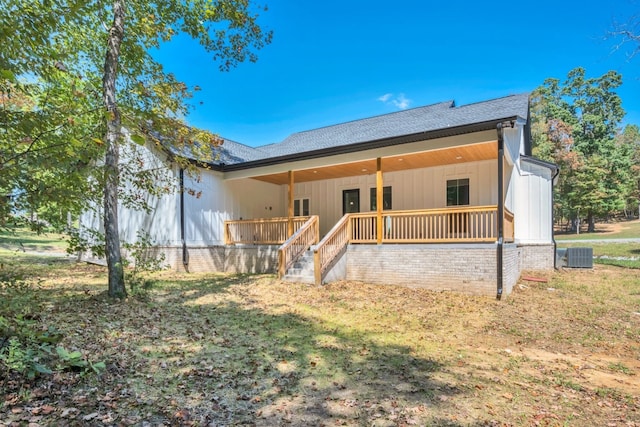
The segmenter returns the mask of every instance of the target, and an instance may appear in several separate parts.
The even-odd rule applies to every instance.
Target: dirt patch
[[[600,222],[596,223],[595,228],[595,235],[608,235],[619,234],[630,228],[635,228],[640,224],[640,220],[624,220],[622,221]],[[556,225],[554,228],[554,235],[573,235],[576,233],[567,231],[567,227],[564,225]],[[583,234],[587,233],[588,225],[582,221],[580,229],[580,234]]]
[[[632,395],[638,392],[640,385],[640,380],[637,376],[640,372],[640,362],[637,358],[619,357],[613,357],[607,354],[597,354],[575,355],[548,352],[540,349],[524,348],[520,351],[516,351],[511,354],[517,357],[522,357],[530,361],[534,365],[543,365],[551,369],[563,369],[582,379],[581,385],[589,390],[594,391],[604,388],[620,390],[622,393]],[[538,371],[528,371],[532,375],[536,375]]]

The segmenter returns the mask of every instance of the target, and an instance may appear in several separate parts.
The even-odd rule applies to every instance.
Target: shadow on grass
[[[242,286],[251,286],[251,275],[180,280],[181,287],[158,286],[158,293],[152,292],[147,300],[131,300],[121,303],[110,302],[103,295],[59,294],[53,289],[44,290],[41,297],[52,304],[48,319],[60,319],[58,326],[78,348],[92,349],[97,358],[107,362],[107,371],[95,385],[95,410],[104,410],[104,404],[99,397],[112,390],[120,390],[125,382],[129,394],[137,399],[136,405],[120,405],[115,419],[179,424],[191,420],[202,424],[313,425],[341,423],[367,425],[383,420],[399,424],[415,422],[420,425],[452,426],[461,425],[432,413],[435,408],[449,405],[449,398],[467,392],[462,388],[435,378],[447,368],[435,359],[414,356],[410,346],[383,344],[369,332],[302,316],[286,304],[258,307],[242,291]],[[51,393],[61,407],[73,405],[74,392]]]

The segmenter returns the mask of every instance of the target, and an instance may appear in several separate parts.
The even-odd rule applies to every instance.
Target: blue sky
[[[627,114],[625,123],[640,124],[640,54],[630,61],[624,50],[614,50],[615,40],[607,40],[606,35],[615,22],[623,22],[640,11],[640,0],[581,1],[541,0],[536,2],[426,1],[325,0],[321,1],[262,0],[270,9],[260,15],[261,26],[274,32],[273,42],[260,52],[258,63],[244,63],[228,72],[219,72],[217,64],[194,42],[182,37],[163,47],[157,55],[169,71],[190,85],[199,85],[202,89],[192,101],[196,107],[186,120],[192,125],[210,130],[226,138],[253,146],[279,142],[291,133],[453,99],[460,105],[533,90],[549,77],[564,79],[569,71],[578,66],[585,68],[588,77],[597,77],[610,70],[621,72],[624,84],[618,91]]]

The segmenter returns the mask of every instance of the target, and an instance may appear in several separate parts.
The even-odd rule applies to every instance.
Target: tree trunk
[[[588,221],[588,232],[595,232],[595,218],[592,212],[589,212],[587,219]]]
[[[121,129],[121,120],[116,99],[116,86],[117,72],[120,48],[124,33],[124,7],[123,0],[114,0],[113,7],[114,19],[108,35],[108,46],[105,59],[103,81],[103,99],[107,114],[107,127],[105,139],[106,148],[105,163],[104,198],[104,221],[106,249],[106,255],[108,270],[108,293],[110,297],[123,298],[127,295],[124,280],[124,271],[121,257],[118,224],[118,220],[119,140]]]
[[[580,219],[579,217],[571,218],[570,231],[574,233],[579,234],[580,230]]]

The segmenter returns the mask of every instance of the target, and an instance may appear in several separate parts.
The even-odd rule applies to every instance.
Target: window
[[[310,201],[307,197],[302,199],[295,199],[294,202],[294,216],[309,216],[310,214]]]
[[[463,179],[447,180],[446,199],[448,207],[469,205],[469,178]],[[469,217],[468,212],[453,212],[448,215],[449,233],[459,237],[462,233],[466,233],[468,229],[468,225]]]
[[[392,210],[392,186],[387,186],[383,188],[383,210]],[[376,188],[370,188],[370,211],[377,211],[377,193]]]
[[[456,206],[469,205],[469,178],[463,179],[447,180],[446,198],[446,206]]]
[[[355,213],[360,212],[360,208],[359,204],[360,200],[359,194],[359,189],[351,189],[349,190],[343,190],[343,215],[347,213]]]

